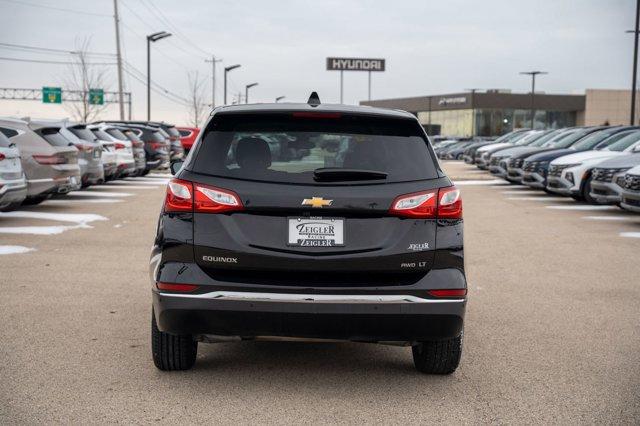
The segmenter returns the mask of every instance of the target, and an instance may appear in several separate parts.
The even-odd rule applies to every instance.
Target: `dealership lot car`
[[[200,128],[190,127],[176,127],[180,135],[180,141],[185,151],[186,155],[192,147],[200,131]]]
[[[60,131],[61,135],[71,142],[78,150],[78,162],[81,172],[81,182],[83,187],[104,182],[104,169],[101,161],[102,151],[102,145],[98,142],[94,134],[83,124],[69,125],[65,122],[62,122]]]
[[[10,210],[20,205],[27,195],[27,183],[22,168],[20,158],[20,153],[16,145],[10,141],[1,131],[0,134],[0,211],[5,211]]]
[[[170,160],[170,146],[169,141],[158,127],[144,124],[134,123],[117,123],[133,131],[137,137],[144,142],[144,146],[146,162],[145,168],[141,175],[147,175],[150,170],[159,169],[168,169]]]
[[[60,127],[48,122],[43,122],[6,118],[0,118],[0,131],[9,138],[11,143],[15,143],[20,151],[22,168],[26,176],[28,192],[24,204],[37,204],[43,201],[53,194],[63,194],[80,188],[81,183],[78,162],[78,150],[66,139],[60,134]]]
[[[154,363],[162,370],[184,370],[194,365],[198,342],[276,337],[344,340],[411,345],[416,368],[423,373],[451,374],[459,364],[466,297],[462,232],[462,205],[460,194],[440,168],[422,127],[413,115],[399,111],[337,105],[321,105],[313,94],[308,104],[267,104],[216,108],[186,163],[171,165],[176,175],[169,183],[149,266],[153,288],[152,345]],[[303,151],[306,155],[274,156],[266,139],[275,134],[289,136],[276,138],[290,150]]]
[[[627,172],[624,177],[624,182],[621,182],[623,186],[620,205],[622,208],[633,212],[640,213],[640,166],[636,166]]]
[[[640,147],[636,147],[630,155],[618,156],[598,163],[593,170],[592,174],[593,178],[591,184],[591,198],[600,204],[618,204],[621,200],[621,195],[624,185],[625,174],[630,169],[640,165]]]
[[[110,142],[114,144],[116,157],[116,177],[124,177],[136,175],[136,161],[134,155],[134,150],[132,142],[125,136],[114,126],[106,124],[93,124],[88,127],[95,135],[98,140]],[[117,131],[115,134],[119,136],[117,137],[113,135]]]

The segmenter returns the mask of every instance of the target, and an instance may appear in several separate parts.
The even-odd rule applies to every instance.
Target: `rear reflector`
[[[156,285],[159,290],[179,292],[191,292],[197,289],[199,285],[187,284],[165,283],[161,282],[157,282]]]
[[[467,293],[467,289],[437,289],[435,290],[428,290],[428,294],[434,297],[441,298],[461,298],[465,297]]]

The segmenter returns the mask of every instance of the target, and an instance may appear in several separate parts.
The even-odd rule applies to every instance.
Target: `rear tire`
[[[421,342],[412,347],[413,358],[415,367],[419,372],[427,374],[436,374],[443,375],[453,373],[458,367],[462,351],[462,343],[463,333],[460,336],[450,339],[435,341],[429,341]]]
[[[152,353],[155,366],[162,371],[166,371],[187,370],[192,368],[196,360],[198,342],[194,340],[191,335],[175,335],[163,332],[158,329],[155,318],[155,314],[152,313],[152,322],[151,326],[152,332]]]

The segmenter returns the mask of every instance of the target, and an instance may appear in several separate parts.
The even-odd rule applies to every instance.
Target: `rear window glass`
[[[96,136],[89,130],[85,128],[79,128],[69,127],[68,130],[80,139],[87,141],[94,141],[96,140]]]
[[[386,178],[377,182],[402,182],[438,178],[438,173],[428,147],[428,143],[418,124],[410,120],[379,118],[351,115],[333,115],[320,118],[287,114],[220,114],[210,125],[197,154],[189,168],[195,172],[217,176],[260,181],[310,184],[319,181],[313,172],[325,168],[386,173]],[[348,177],[339,181],[367,180],[361,176],[355,179],[352,172]]]
[[[111,138],[106,133],[99,129],[92,129],[91,131],[93,132],[96,137],[100,140],[107,141],[111,141]]]
[[[0,133],[0,147],[9,147],[9,146],[11,143],[7,137],[2,133]]]
[[[128,139],[120,130],[116,129],[107,129],[106,132],[115,138],[121,140],[128,140]]]
[[[38,131],[38,132],[47,142],[53,146],[67,146],[71,145],[71,142],[60,134],[58,128],[45,128]]]

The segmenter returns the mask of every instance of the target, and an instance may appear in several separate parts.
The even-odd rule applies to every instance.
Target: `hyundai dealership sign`
[[[327,70],[334,71],[385,71],[385,59],[359,58],[339,58],[329,57],[327,60]]]

